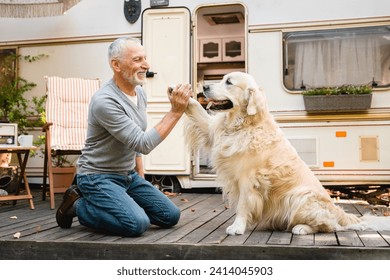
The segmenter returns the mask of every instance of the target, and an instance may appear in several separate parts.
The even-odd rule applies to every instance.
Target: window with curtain
[[[374,26],[372,27],[337,29],[329,30],[305,31],[285,33],[283,37],[284,45],[284,82],[287,89],[294,90],[298,90],[317,87],[332,87],[350,84],[357,85],[361,85],[366,84],[375,87],[390,87],[390,26]]]

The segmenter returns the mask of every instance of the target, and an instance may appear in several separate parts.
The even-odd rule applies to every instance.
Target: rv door
[[[188,9],[184,8],[165,8],[163,9],[148,9],[143,12],[142,19],[142,42],[146,50],[147,58],[150,65],[150,74],[145,89],[147,93],[148,103],[147,113],[148,119],[148,129],[152,128],[160,121],[170,108],[170,104],[167,95],[167,86],[174,85],[180,83],[190,83],[191,69],[190,42],[191,38],[190,27],[190,13]],[[144,167],[147,174],[174,174],[181,175],[190,173],[190,155],[184,141],[183,132],[183,118],[167,138],[155,149],[148,155],[144,157]]]

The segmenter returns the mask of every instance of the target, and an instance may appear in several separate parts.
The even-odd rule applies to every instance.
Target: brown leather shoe
[[[71,185],[66,191],[64,195],[63,200],[56,213],[56,220],[58,225],[62,228],[70,228],[72,224],[73,220],[73,215],[66,212],[72,207],[76,200],[77,200],[81,197],[81,193],[77,186],[78,185]]]

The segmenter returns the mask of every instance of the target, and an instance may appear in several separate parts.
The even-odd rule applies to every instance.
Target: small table
[[[15,205],[17,200],[29,200],[31,210],[35,208],[34,206],[33,199],[25,171],[29,156],[31,150],[36,150],[39,148],[34,146],[29,147],[21,146],[14,146],[6,147],[2,146],[4,147],[0,147],[0,153],[12,153],[17,154],[18,162],[20,169],[20,173],[18,179],[17,186],[17,190],[15,195],[0,196],[0,201],[14,201]],[[23,178],[25,188],[27,195],[19,195],[19,190],[22,178]],[[23,159],[22,157],[23,154]]]

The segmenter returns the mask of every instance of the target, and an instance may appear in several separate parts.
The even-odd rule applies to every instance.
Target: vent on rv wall
[[[290,138],[288,139],[292,145],[296,150],[298,154],[306,164],[310,167],[318,167],[318,160],[317,143],[317,139],[315,138]]]
[[[360,161],[364,162],[371,161],[375,161],[375,162],[379,161],[379,137],[377,136],[360,136]]]
[[[241,23],[245,20],[241,12],[230,12],[228,13],[223,13],[207,14],[203,15],[203,16],[207,22],[211,25],[228,24],[234,24]]]

